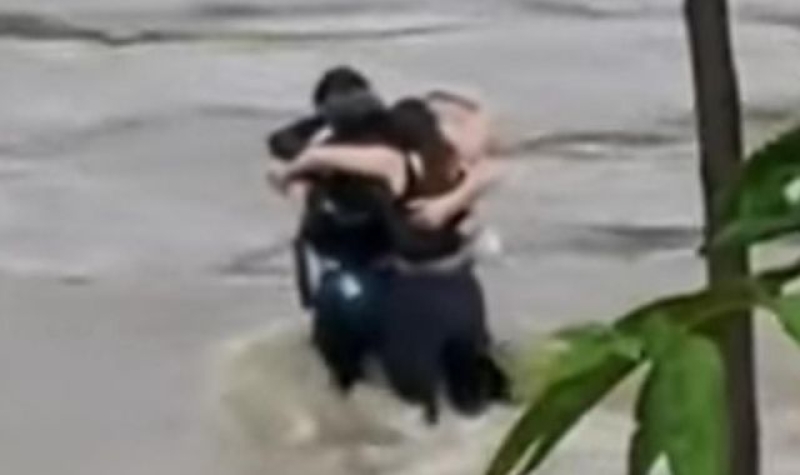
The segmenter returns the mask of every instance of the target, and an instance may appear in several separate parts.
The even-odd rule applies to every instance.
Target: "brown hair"
[[[440,194],[452,189],[458,183],[458,160],[455,149],[447,140],[440,130],[437,118],[424,101],[416,98],[402,99],[391,108],[391,121],[399,144],[406,153],[416,153],[422,161],[423,173],[412,181],[411,196],[430,196]]]

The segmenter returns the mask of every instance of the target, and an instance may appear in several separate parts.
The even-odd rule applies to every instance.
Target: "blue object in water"
[[[375,296],[376,286],[374,281],[375,277],[368,271],[362,271],[347,269],[326,270],[322,275],[320,283],[314,298],[314,306],[318,318],[332,318],[346,321],[348,325],[360,326],[368,316],[370,305]]]
[[[371,346],[374,342],[378,322],[374,315],[375,303],[380,291],[380,279],[375,271],[358,268],[338,268],[325,271],[321,277],[319,286],[313,297],[314,322],[313,337],[314,343],[332,374],[335,384],[345,391],[363,377],[365,360]]]

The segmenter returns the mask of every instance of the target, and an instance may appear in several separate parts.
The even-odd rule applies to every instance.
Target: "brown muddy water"
[[[500,411],[476,421],[448,420],[439,430],[425,430],[410,413],[376,389],[366,389],[345,405],[326,390],[318,365],[305,347],[305,318],[295,306],[286,246],[296,212],[263,187],[263,132],[305,109],[310,86],[323,67],[345,62],[364,68],[390,97],[444,85],[478,93],[495,111],[511,171],[485,207],[484,219],[503,234],[504,254],[481,265],[496,331],[502,339],[520,340],[567,323],[606,318],[660,293],[695,286],[702,276],[694,251],[699,237],[699,208],[687,58],[677,0],[438,0],[255,0],[235,2],[220,0],[0,0],[0,453],[0,472],[15,475],[385,474],[390,475],[477,474],[514,414]],[[734,1],[736,43],[746,108],[748,145],[754,146],[800,116],[800,5],[794,0]],[[798,352],[767,323],[760,336],[767,475],[795,475],[800,469],[795,453],[800,434]],[[622,394],[587,419],[542,473],[621,475],[629,405]]]

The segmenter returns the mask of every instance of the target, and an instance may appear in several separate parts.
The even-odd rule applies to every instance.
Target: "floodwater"
[[[477,474],[514,413],[496,413],[475,421],[449,421],[431,432],[376,390],[366,390],[345,408],[326,390],[320,370],[304,344],[305,318],[295,306],[287,248],[296,211],[264,188],[263,133],[307,108],[310,86],[323,68],[343,62],[362,67],[390,98],[441,86],[478,93],[494,111],[510,166],[504,185],[488,200],[484,216],[504,236],[504,255],[482,265],[494,326],[502,339],[538,334],[567,323],[612,317],[629,306],[668,291],[694,287],[703,276],[694,252],[700,231],[688,62],[678,0],[243,0],[0,0],[0,471],[16,475],[197,475],[244,472],[287,475],[330,474]],[[795,0],[734,1],[735,40],[745,106],[750,148],[800,117],[800,4]],[[765,474],[797,474],[796,445],[800,437],[797,351],[766,323],[760,336]],[[623,394],[588,419],[542,473],[621,474],[629,405]]]

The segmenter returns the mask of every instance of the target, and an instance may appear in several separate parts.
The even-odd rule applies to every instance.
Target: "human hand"
[[[408,204],[409,218],[412,224],[422,229],[433,230],[440,229],[452,218],[456,211],[452,201],[446,196],[441,197],[418,199],[413,201]]]
[[[285,193],[289,201],[299,210],[304,208],[309,191],[309,183],[301,180],[299,181],[293,181],[288,184]]]
[[[289,188],[291,173],[290,166],[282,162],[274,161],[269,164],[265,177],[266,182],[280,193],[285,194]]]

